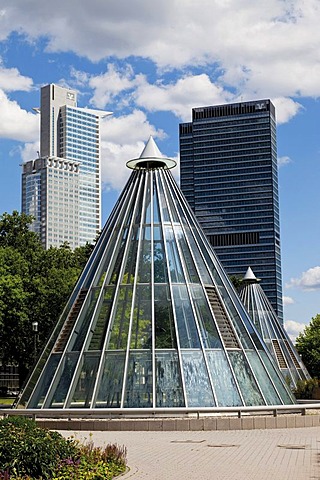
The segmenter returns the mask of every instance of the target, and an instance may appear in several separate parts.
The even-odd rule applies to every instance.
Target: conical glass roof
[[[149,408],[198,407],[291,404],[294,400],[280,372],[274,365],[272,358],[244,308],[170,172],[175,162],[162,156],[151,137],[141,156],[127,163],[133,171],[110,217],[66,307],[19,400],[19,405],[31,408]]]
[[[240,296],[250,316],[286,380],[290,384],[293,389],[296,385],[298,380],[306,380],[310,377],[301,359],[285,329],[279,320],[260,284],[260,278],[258,280],[249,266],[241,285]]]

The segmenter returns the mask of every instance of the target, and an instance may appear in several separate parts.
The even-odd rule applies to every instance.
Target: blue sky
[[[190,121],[192,107],[265,98],[270,98],[276,106],[280,199],[283,285],[285,304],[285,322],[288,332],[294,337],[320,310],[320,266],[319,249],[320,227],[319,211],[320,201],[320,137],[319,133],[320,59],[319,0],[197,0],[161,0],[156,3],[149,0],[95,0],[79,2],[75,0],[48,2],[41,0],[0,0],[0,213],[21,209],[21,162],[37,157],[39,134],[39,118],[31,109],[40,105],[39,90],[44,84],[55,83],[78,90],[78,106],[112,111],[113,115],[103,120],[102,129],[103,221],[107,218],[130,172],[125,167],[126,161],[139,155],[150,134],[154,136],[161,152],[178,160],[178,126],[180,121]],[[175,174],[178,181],[178,167]]]

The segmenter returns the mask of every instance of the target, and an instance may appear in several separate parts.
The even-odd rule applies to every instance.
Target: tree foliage
[[[318,314],[314,317],[313,317],[309,325],[305,327],[304,331],[297,336],[296,343],[296,347],[307,369],[312,377],[320,378],[320,314]]]
[[[70,294],[92,250],[91,244],[72,251],[66,243],[59,248],[43,249],[38,235],[28,229],[33,217],[15,212],[11,215],[5,212],[0,218],[0,360],[3,364],[12,363],[19,365],[20,379],[21,383],[34,362],[34,334],[32,330],[32,322],[37,321],[39,326],[39,332],[37,338],[38,352],[42,348],[49,334],[57,321]]]

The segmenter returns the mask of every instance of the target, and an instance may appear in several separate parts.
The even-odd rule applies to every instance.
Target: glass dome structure
[[[292,388],[295,388],[298,380],[305,380],[310,378],[309,374],[293,344],[283,325],[280,322],[274,310],[260,284],[260,279],[257,279],[250,267],[249,267],[243,279],[240,293],[240,297],[255,325],[272,355],[278,367],[286,380]]]
[[[107,409],[151,408],[200,407],[291,404],[295,401],[266,347],[185,200],[170,171],[175,162],[162,156],[151,136],[140,157],[126,163],[133,171],[103,230],[92,254],[45,348],[18,401],[18,407],[37,408],[70,408]]]

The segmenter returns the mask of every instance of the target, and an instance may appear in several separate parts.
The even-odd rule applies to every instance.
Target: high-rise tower
[[[39,159],[26,162],[23,166],[22,183],[22,211],[37,218],[31,228],[40,233],[43,245],[47,248],[52,245],[58,246],[67,241],[73,248],[95,240],[101,228],[101,203],[100,118],[109,113],[100,111],[77,107],[77,91],[51,84],[41,88],[41,105],[39,109],[34,109],[41,114],[40,143],[40,152]]]
[[[111,409],[146,408],[156,409],[179,407],[185,408],[248,405],[273,405],[294,403],[294,399],[268,351],[173,178],[169,169],[175,166],[175,161],[163,157],[151,137],[140,157],[126,163],[133,171],[55,328],[17,404],[29,408],[70,408]]]
[[[262,280],[263,288],[281,322],[283,317],[280,242],[279,211],[275,111],[274,106],[270,100],[254,101],[192,109],[192,122],[180,124],[180,152],[181,188],[228,274],[242,277],[249,264]]]

